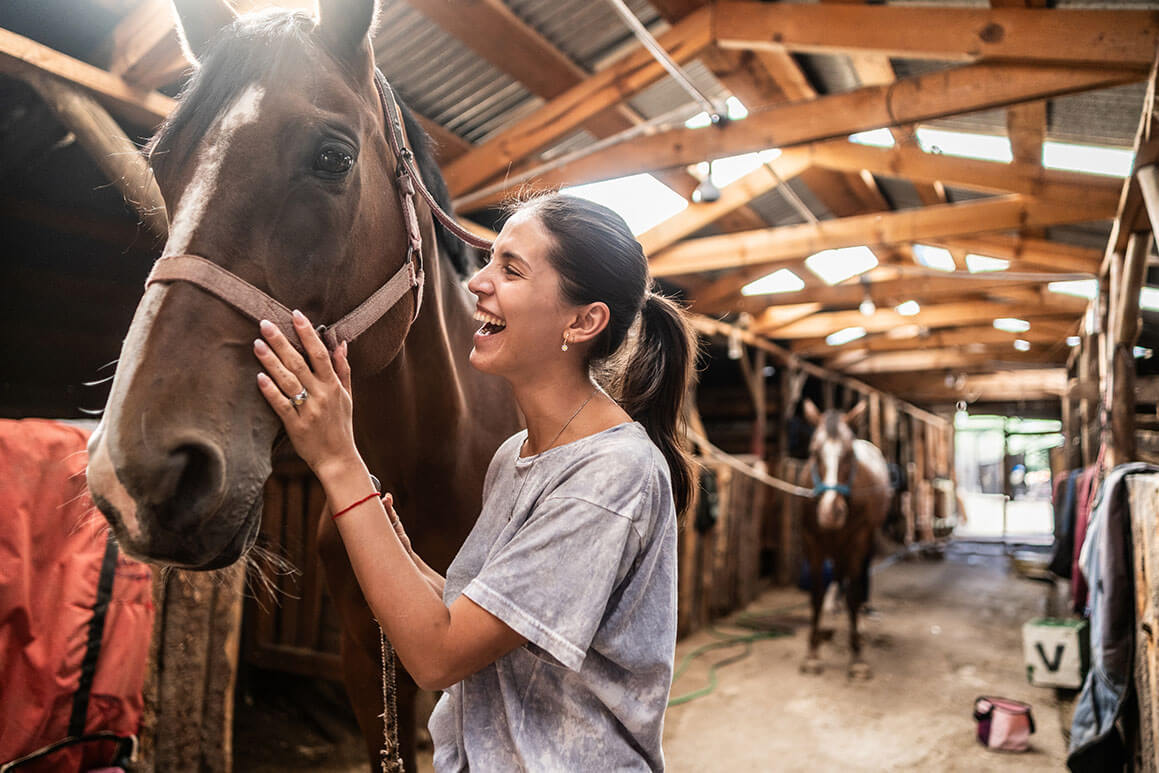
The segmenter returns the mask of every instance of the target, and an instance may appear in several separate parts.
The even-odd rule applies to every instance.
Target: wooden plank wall
[[[1139,742],[1137,752],[1138,770],[1153,773],[1159,770],[1159,640],[1159,526],[1159,481],[1153,476],[1134,476],[1127,479],[1131,504],[1136,598],[1136,648],[1135,667],[1136,693],[1139,703]]]

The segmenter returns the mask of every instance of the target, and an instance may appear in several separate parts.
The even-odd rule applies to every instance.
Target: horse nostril
[[[211,508],[217,497],[223,470],[218,456],[208,447],[198,444],[185,444],[170,452],[168,462],[171,490],[166,504],[169,516],[167,527],[177,532],[199,525],[201,515]]]

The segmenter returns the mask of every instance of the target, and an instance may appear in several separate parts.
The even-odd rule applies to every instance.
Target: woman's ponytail
[[[683,514],[691,501],[693,482],[692,461],[682,442],[684,414],[683,404],[689,388],[696,357],[696,338],[681,308],[671,299],[648,292],[641,311],[639,330],[623,361],[618,363],[619,373],[613,375],[616,396],[626,412],[645,427],[650,437],[666,458],[670,470],[675,506],[678,514]]]

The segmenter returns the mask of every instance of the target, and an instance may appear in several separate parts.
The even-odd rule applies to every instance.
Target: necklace
[[[586,399],[564,424],[552,439],[539,453],[541,453],[553,447],[556,442],[571,423],[582,411],[590,402],[594,397],[599,389],[599,386],[594,386]]]

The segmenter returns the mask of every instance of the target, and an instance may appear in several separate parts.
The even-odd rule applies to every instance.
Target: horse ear
[[[852,427],[855,422],[859,420],[866,410],[867,402],[862,400],[844,415],[844,420],[846,424]]]
[[[339,56],[349,56],[360,50],[372,27],[378,11],[378,0],[318,0],[318,23],[319,29],[332,53]]]
[[[196,65],[210,40],[222,29],[232,23],[236,18],[236,12],[223,0],[172,0],[176,23],[176,28],[183,51],[190,62]]]
[[[815,404],[810,400],[806,399],[803,404],[805,415],[808,422],[814,426],[818,426],[821,422],[821,414]]]

